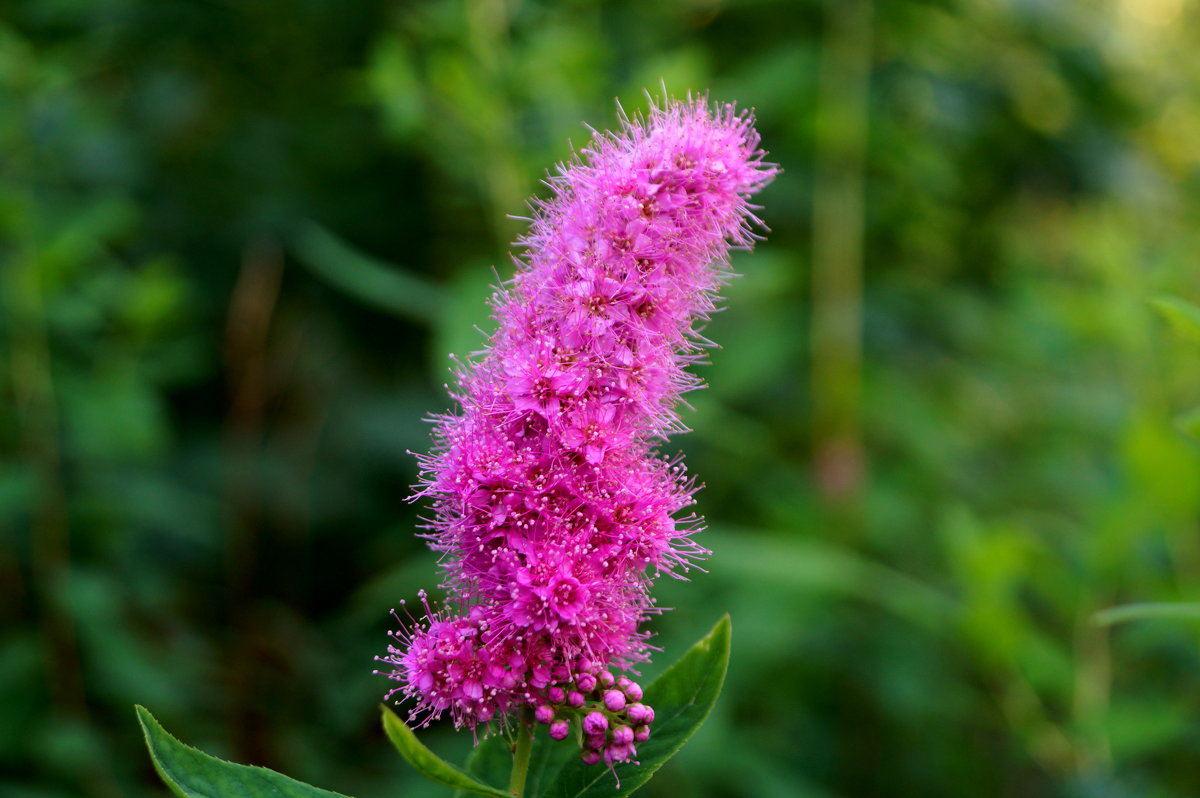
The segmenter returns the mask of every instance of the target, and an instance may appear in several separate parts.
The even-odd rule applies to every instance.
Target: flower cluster
[[[693,541],[701,519],[681,513],[693,503],[694,484],[679,460],[656,455],[655,445],[683,427],[674,409],[681,394],[700,385],[684,368],[700,354],[699,328],[713,309],[716,290],[726,279],[729,249],[752,244],[750,196],[772,178],[748,114],[691,99],[652,109],[645,120],[626,121],[618,134],[598,134],[579,159],[549,179],[555,196],[536,205],[517,274],[492,300],[498,325],[485,352],[458,375],[460,413],[437,417],[434,451],[421,459],[423,481],[417,496],[434,500],[427,538],[441,556],[449,605],[408,630],[395,632],[386,657],[397,692],[416,701],[409,720],[422,724],[448,710],[457,725],[472,727],[532,706],[555,738],[566,737],[568,718],[583,723],[586,762],[628,759],[653,716],[634,683],[614,679],[608,668],[627,668],[647,658],[647,634],[639,628],[654,608],[649,582],[661,573],[679,576],[708,551]]]

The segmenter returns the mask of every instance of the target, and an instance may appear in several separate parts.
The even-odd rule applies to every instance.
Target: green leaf
[[[462,791],[499,798],[512,798],[510,794],[475,779],[460,769],[444,761],[418,740],[412,730],[388,706],[382,706],[382,716],[385,732],[399,753],[417,770],[428,778],[436,782]]]
[[[657,679],[643,690],[648,703],[654,707],[655,717],[650,739],[637,746],[640,764],[622,763],[615,767],[620,786],[606,767],[584,765],[577,754],[564,765],[553,780],[537,794],[542,798],[620,798],[631,794],[651,778],[664,763],[676,754],[707,718],[719,695],[725,679],[730,655],[731,625],[729,615],[724,615],[712,630]],[[571,743],[557,743],[567,747]]]
[[[332,798],[346,798],[339,794],[311,786],[265,768],[235,764],[221,760],[182,743],[165,731],[149,711],[139,705],[136,710],[155,769],[170,789],[181,798]]]
[[[1168,618],[1176,618],[1200,620],[1200,603],[1136,603],[1109,608],[1092,614],[1092,622],[1098,626],[1107,626],[1129,621]]]
[[[358,300],[396,315],[429,323],[437,321],[446,301],[441,289],[430,281],[360,252],[316,224],[308,223],[299,228],[291,239],[292,248],[300,262],[328,282]]]
[[[1191,340],[1200,340],[1200,307],[1180,298],[1168,296],[1163,296],[1150,301],[1157,311],[1167,320],[1178,335]]]

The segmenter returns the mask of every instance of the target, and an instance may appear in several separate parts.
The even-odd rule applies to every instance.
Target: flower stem
[[[514,752],[513,767],[509,785],[509,792],[516,798],[521,798],[524,792],[526,779],[532,747],[533,733],[533,727],[532,710],[527,707],[522,710],[519,722],[518,737]]]

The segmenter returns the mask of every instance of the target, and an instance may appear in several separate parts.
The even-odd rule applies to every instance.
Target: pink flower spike
[[[613,676],[649,660],[647,620],[659,612],[650,593],[653,579],[664,573],[680,577],[709,552],[693,539],[703,525],[689,510],[697,487],[678,458],[663,458],[656,448],[684,427],[678,411],[682,394],[703,384],[686,369],[702,355],[701,329],[717,305],[716,291],[730,278],[729,252],[754,244],[752,197],[773,178],[749,113],[691,97],[652,106],[644,117],[624,118],[616,133],[599,133],[549,180],[552,196],[532,202],[533,216],[513,277],[497,289],[493,301],[496,329],[481,352],[460,365],[452,393],[458,408],[434,418],[433,450],[419,458],[421,477],[415,496],[432,502],[426,537],[440,558],[447,603],[435,612],[422,597],[424,617],[394,634],[383,661],[395,685],[387,697],[412,700],[408,721],[420,726],[448,712],[456,726],[508,725],[517,711],[532,710],[556,740],[569,726],[556,712],[583,717],[584,734],[602,738],[583,761],[624,762],[654,716],[636,682]],[[626,713],[634,740],[605,745],[606,713]]]

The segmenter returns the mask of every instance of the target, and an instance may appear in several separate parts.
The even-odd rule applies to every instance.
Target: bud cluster
[[[570,734],[571,721],[575,722],[579,729],[583,748],[581,756],[586,764],[596,764],[602,761],[609,766],[634,758],[637,752],[635,745],[649,739],[650,725],[654,719],[654,710],[641,702],[643,695],[641,686],[626,677],[615,677],[611,672],[585,660],[577,664],[576,675],[572,681],[548,688],[533,714],[537,722],[549,726],[549,736],[556,740],[565,740]]]

